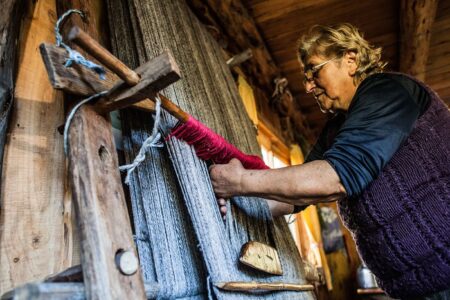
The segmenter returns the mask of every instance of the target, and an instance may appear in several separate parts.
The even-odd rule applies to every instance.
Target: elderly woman
[[[266,198],[274,215],[296,211],[308,205],[323,202],[338,201],[339,210],[344,223],[353,234],[360,255],[377,278],[381,287],[391,296],[408,299],[432,295],[450,289],[450,113],[437,94],[424,84],[405,74],[382,72],[381,49],[372,47],[351,24],[342,24],[335,26],[315,26],[299,42],[298,55],[305,74],[305,90],[314,96],[321,110],[335,115],[325,127],[316,144],[303,165],[269,170],[245,170],[237,159],[228,164],[211,166],[210,173],[212,183],[219,200],[222,213],[226,212],[223,199],[239,195],[248,195]]]

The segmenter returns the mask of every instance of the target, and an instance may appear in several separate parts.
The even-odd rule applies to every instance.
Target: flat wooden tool
[[[276,249],[272,247],[262,243],[254,241],[251,241],[244,244],[241,249],[240,259],[239,257],[240,262],[246,265],[256,269],[270,274],[277,275],[282,275],[283,273],[281,263]]]
[[[232,291],[255,292],[280,291],[310,291],[314,290],[314,286],[308,284],[306,285],[289,283],[277,282],[264,283],[262,282],[257,282],[251,281],[253,282],[219,282],[214,285],[221,289]]]

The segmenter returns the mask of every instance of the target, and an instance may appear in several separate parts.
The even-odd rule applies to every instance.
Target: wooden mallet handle
[[[136,85],[140,80],[139,74],[129,68],[122,62],[80,28],[75,26],[69,31],[68,39],[76,44],[81,48],[94,57],[101,63],[116,74],[129,85],[132,86]],[[189,115],[167,98],[160,94],[159,95],[161,102],[161,106],[173,116],[183,123],[187,122]]]
[[[68,37],[69,40],[75,43],[103,64],[109,69],[115,73],[130,86],[136,85],[140,80],[140,76],[135,72],[127,67],[126,65],[104,48],[94,39],[81,29],[75,25],[70,31]]]

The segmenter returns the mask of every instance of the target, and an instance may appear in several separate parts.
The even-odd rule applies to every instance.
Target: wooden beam
[[[254,22],[241,2],[234,0],[230,1],[206,0],[206,5],[199,1],[187,1],[191,7],[197,7],[204,11],[209,11],[210,14],[217,16],[216,21],[224,31],[227,36],[235,43],[240,52],[251,48],[253,55],[252,64],[249,65],[248,71],[253,79],[256,79],[259,85],[271,93],[273,88],[273,79],[278,76],[280,72],[274,63]]]
[[[86,97],[99,92],[111,89],[119,79],[116,75],[108,70],[106,70],[106,76],[105,80],[101,80],[95,72],[91,70],[76,64],[68,68],[63,66],[68,57],[66,49],[50,44],[45,43],[40,45],[41,54],[48,73],[49,79],[52,85],[56,89],[62,90],[67,93]],[[179,71],[174,69],[170,64],[164,64],[155,71],[155,63],[149,66],[154,72],[158,71],[157,77],[162,81],[172,78],[170,83],[174,80],[179,79]],[[131,107],[151,112],[155,112],[155,105],[153,101],[145,97],[141,97],[141,101],[131,104]],[[168,59],[168,56],[163,56],[159,59]],[[116,109],[114,107],[110,109]],[[122,87],[127,88],[127,86]]]
[[[60,282],[82,282],[83,280],[83,274],[81,265],[75,265],[61,272],[56,273],[49,276],[45,279],[45,282],[55,282],[53,283]]]
[[[133,241],[130,222],[128,215],[118,167],[117,155],[111,131],[111,125],[109,121],[96,113],[92,107],[84,106],[75,114],[69,133],[69,165],[74,196],[76,203],[77,220],[79,225],[82,248],[82,265],[87,294],[90,299],[140,299],[144,297],[141,273],[138,268],[130,275],[124,274],[123,270],[119,270],[116,260],[120,252],[129,252],[138,260]]]
[[[2,4],[2,8],[0,11],[0,117],[0,175],[2,168],[3,152],[7,127],[11,109],[13,102],[13,95],[14,83],[17,71],[17,61],[16,59],[18,50],[17,44],[19,37],[20,22],[25,11],[23,4],[20,0],[5,0]]]
[[[251,49],[248,49],[236,55],[231,58],[226,62],[229,67],[231,68],[240,64],[244,62],[253,57],[253,54]]]
[[[170,52],[166,51],[160,55],[137,68],[136,72],[140,77],[140,81],[135,85],[130,87],[127,83],[121,81],[116,84],[105,97],[106,101],[103,101],[96,106],[96,108],[102,111],[111,111],[123,108],[147,98],[153,98],[161,90],[180,79],[180,72],[176,63]]]
[[[438,0],[401,0],[400,17],[400,36],[401,40],[400,51],[400,61],[399,68],[401,72],[407,73],[412,75],[423,81],[426,75],[426,66],[428,59],[429,48],[432,26],[435,18],[438,2]]]
[[[253,282],[221,282],[215,283],[215,286],[221,289],[232,291],[254,292],[256,293],[272,291],[310,291],[314,290],[314,286],[309,284],[301,284],[278,282],[272,282],[268,283],[264,282],[257,282],[251,281]]]
[[[27,1],[26,5],[21,1],[17,1],[24,10],[25,18],[21,18],[2,5],[1,13],[6,13],[0,18],[1,22],[10,21],[15,30],[21,29],[18,47],[19,62],[14,97],[14,101],[3,158],[3,167],[0,206],[0,293],[22,283],[41,279],[50,274],[68,267],[73,263],[72,248],[72,231],[70,225],[71,212],[64,201],[65,169],[65,162],[62,136],[55,130],[64,120],[62,93],[55,92],[48,82],[46,72],[39,55],[38,46],[43,41],[52,41],[54,37],[54,24],[56,12],[53,1]],[[2,60],[1,64],[10,65],[14,60]],[[11,91],[8,87],[9,102]]]
[[[72,282],[68,283],[57,283],[38,282],[26,284],[10,291],[1,296],[1,300],[27,300],[31,299],[36,300],[61,299],[89,299],[83,283],[76,283]],[[154,299],[158,297],[159,287],[158,283],[145,283],[145,289],[146,299]],[[127,300],[132,298],[123,298]]]
[[[68,53],[64,48],[54,45],[56,44],[42,43],[39,47],[42,58],[47,71],[50,82],[54,88],[72,94],[85,97],[110,89],[119,78],[114,74],[108,70],[106,70],[106,75],[104,80],[100,79],[97,73],[92,70],[74,63],[69,67],[64,66],[69,57]]]

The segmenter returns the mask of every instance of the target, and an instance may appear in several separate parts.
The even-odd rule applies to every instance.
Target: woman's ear
[[[356,74],[357,66],[357,53],[354,51],[347,51],[345,55],[344,56],[345,61],[349,67],[349,74],[350,76],[354,76]]]

